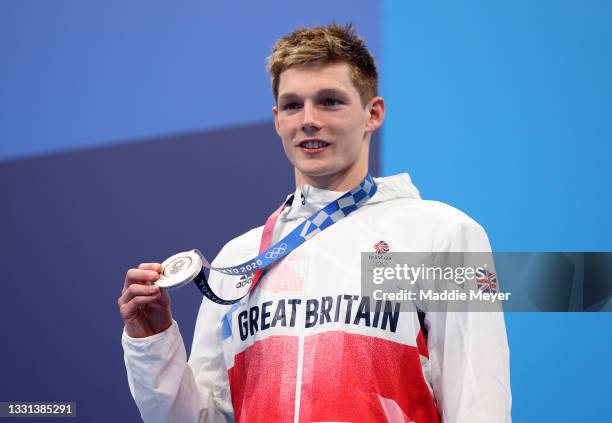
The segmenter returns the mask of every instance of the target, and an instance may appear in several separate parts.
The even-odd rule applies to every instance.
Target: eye
[[[331,106],[329,107],[337,106],[341,104],[342,104],[340,100],[335,98],[324,98],[326,99],[322,100],[321,104],[325,106]]]
[[[281,106],[281,109],[284,110],[295,110],[299,108],[300,106],[300,104],[296,102],[290,102]]]

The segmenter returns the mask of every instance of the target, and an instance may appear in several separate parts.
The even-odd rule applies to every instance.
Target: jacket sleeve
[[[198,313],[191,356],[187,362],[185,346],[176,321],[164,332],[145,338],[131,338],[124,332],[122,338],[124,357],[130,390],[144,422],[220,422],[233,421],[233,413],[226,366],[220,339],[220,320],[221,306],[204,299]],[[217,277],[214,271],[210,277]]]
[[[509,370],[509,353],[503,311],[500,306],[498,311],[462,311],[430,312],[425,315],[425,323],[428,333],[427,342],[430,360],[432,386],[442,422],[463,423],[507,423],[511,422],[511,396]],[[460,252],[491,252],[490,245],[486,234],[480,225],[472,221],[455,225],[449,232],[449,236],[439,251]]]

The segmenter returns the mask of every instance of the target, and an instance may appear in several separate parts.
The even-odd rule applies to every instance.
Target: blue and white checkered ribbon
[[[265,269],[289,254],[303,243],[364,205],[377,192],[377,185],[369,173],[358,186],[347,192],[312,215],[281,240],[271,246],[256,257],[237,266],[225,267],[212,267],[202,255],[203,267],[225,274],[237,276],[244,275],[250,275],[259,270]],[[227,305],[235,303],[243,297],[231,300],[225,300],[217,296],[210,287],[203,270],[193,279],[199,290],[208,298],[217,303]]]
[[[250,274],[258,270],[267,268],[287,255],[306,241],[356,210],[367,202],[377,192],[377,186],[369,173],[358,186],[344,194],[311,216],[281,240],[271,246],[265,251],[254,258],[239,265],[228,267],[212,267],[203,257],[204,267],[224,274],[237,276]]]

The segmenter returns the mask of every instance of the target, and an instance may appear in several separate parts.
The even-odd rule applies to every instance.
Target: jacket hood
[[[321,189],[307,184],[303,184],[296,189],[295,192],[287,196],[287,204],[280,217],[284,220],[290,220],[308,217],[339,197],[345,193],[345,191],[333,191]],[[376,193],[367,203],[372,204],[400,198],[420,199],[420,195],[418,189],[414,186],[408,173],[402,173],[393,176],[374,178],[378,188]]]

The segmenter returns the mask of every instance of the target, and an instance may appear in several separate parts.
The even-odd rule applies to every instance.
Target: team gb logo
[[[384,254],[389,252],[389,246],[386,242],[381,240],[373,246],[377,254]]]

